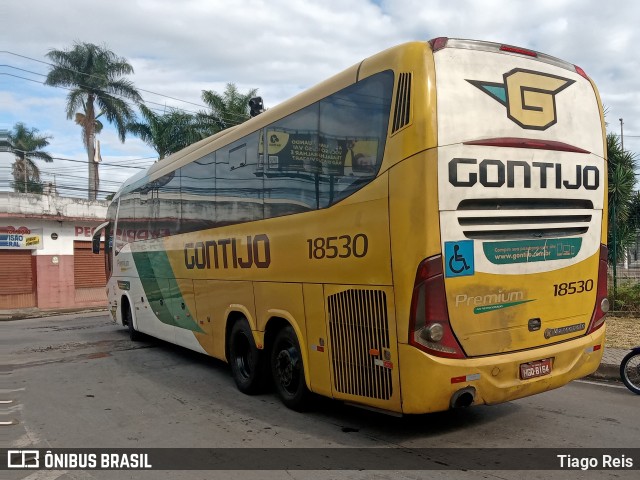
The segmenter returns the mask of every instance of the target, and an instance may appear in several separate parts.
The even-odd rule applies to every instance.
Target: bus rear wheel
[[[239,390],[243,393],[251,395],[262,392],[267,377],[263,352],[256,347],[250,327],[246,319],[242,318],[233,324],[229,337],[229,361],[233,378]]]
[[[306,386],[301,350],[295,332],[291,326],[287,326],[278,332],[275,338],[271,352],[271,363],[272,375],[276,389],[282,401],[287,407],[297,411],[305,410],[309,404],[310,393]]]

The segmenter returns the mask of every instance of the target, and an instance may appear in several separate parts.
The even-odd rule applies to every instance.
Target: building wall
[[[31,249],[31,253],[34,258],[35,282],[35,305],[29,305],[42,309],[61,309],[106,306],[106,295],[104,286],[85,288],[76,286],[74,275],[74,241],[90,242],[93,231],[104,219],[106,215],[107,202],[94,202],[43,195],[0,193],[0,235],[11,227],[18,231],[22,227],[41,235],[41,243],[38,248]],[[24,296],[11,298],[5,295],[0,301],[0,310],[26,308]],[[96,255],[96,269],[104,268],[103,255]],[[0,272],[0,275],[11,275],[13,272]]]

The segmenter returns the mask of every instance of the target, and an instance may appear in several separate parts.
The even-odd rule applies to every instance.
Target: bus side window
[[[181,223],[180,232],[183,233],[211,228],[217,226],[215,200],[215,151],[191,163],[184,166],[180,169],[181,183],[180,189],[181,195]]]
[[[320,101],[320,137],[321,141],[320,160],[327,175],[322,177],[321,189],[328,198],[329,204],[333,204],[347,197],[374,179],[379,171],[383,157],[388,125],[393,87],[393,71],[385,71],[367,78]]]
[[[181,181],[180,169],[157,179],[149,185],[151,198],[150,205],[149,238],[158,238],[177,234],[180,230],[181,208],[181,199],[180,195]]]
[[[266,127],[265,132],[267,156],[262,166],[264,178],[265,204],[265,218],[269,218],[299,213],[326,207],[327,203],[322,197],[318,188],[319,177],[322,173],[318,162],[318,154],[319,144],[318,135],[319,103],[314,103]]]
[[[215,168],[216,180],[216,221],[219,226],[263,219],[263,177],[257,173],[258,167],[258,143],[259,133],[255,132],[217,151]]]
[[[136,228],[135,221],[135,202],[133,193],[126,193],[121,196],[118,217],[116,241],[116,253],[117,255],[126,244],[134,241]]]

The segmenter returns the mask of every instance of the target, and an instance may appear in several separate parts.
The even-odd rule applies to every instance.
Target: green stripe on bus
[[[160,321],[166,324],[190,330],[195,332],[204,333],[204,331],[199,327],[184,300],[165,251],[153,251],[151,252],[133,252],[133,256],[145,294],[148,300],[150,307]],[[185,302],[185,308],[180,307]]]
[[[527,300],[511,302],[497,304],[481,306],[474,308],[474,314],[479,314],[497,310],[519,305],[533,301],[536,299],[531,300]]]

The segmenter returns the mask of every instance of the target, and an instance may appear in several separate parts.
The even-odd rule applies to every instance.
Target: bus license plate
[[[520,365],[520,376],[522,380],[524,380],[541,376],[547,375],[551,373],[551,360],[552,359],[548,358],[537,361],[526,363]]]

